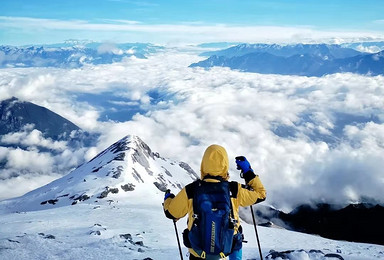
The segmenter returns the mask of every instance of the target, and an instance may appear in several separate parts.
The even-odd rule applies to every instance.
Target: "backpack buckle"
[[[198,215],[197,214],[193,214],[192,217],[194,219],[198,219]]]

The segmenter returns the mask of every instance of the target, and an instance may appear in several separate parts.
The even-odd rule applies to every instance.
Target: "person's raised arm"
[[[266,191],[258,175],[255,174],[250,164],[247,159],[243,156],[239,156],[235,158],[236,160],[237,169],[241,171],[241,177],[244,178],[246,185],[239,185],[238,197],[239,201],[239,206],[245,207],[266,200]]]

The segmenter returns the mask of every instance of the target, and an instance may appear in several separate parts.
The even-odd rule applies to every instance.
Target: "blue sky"
[[[360,38],[373,40],[384,38],[384,5],[382,0],[243,0],[211,0],[179,1],[171,0],[166,1],[110,0],[68,0],[64,1],[54,0],[1,0],[0,19],[0,44],[7,44],[50,43],[62,41],[69,38],[124,42],[140,41],[160,43],[228,41],[288,41],[314,38],[318,40],[333,38],[354,39]]]

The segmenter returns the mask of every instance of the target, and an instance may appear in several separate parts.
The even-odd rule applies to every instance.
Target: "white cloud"
[[[58,151],[62,151],[66,148],[67,142],[63,141],[54,141],[50,138],[46,139],[44,138],[42,133],[36,129],[31,130],[33,131],[29,131],[26,128],[24,131],[13,133],[6,134],[0,137],[1,142],[5,144],[12,145],[17,145],[19,144],[25,147],[41,147]]]
[[[384,39],[384,35],[382,31],[373,32],[355,31],[326,31],[306,26],[289,27],[287,26],[250,26],[219,24],[201,24],[200,22],[187,24],[182,22],[177,24],[147,24],[129,21],[119,20],[110,20],[106,23],[94,23],[84,20],[69,20],[47,19],[27,17],[22,17],[0,16],[0,28],[17,30],[44,31],[55,33],[60,36],[59,32],[70,31],[92,36],[94,40],[109,40],[105,38],[106,32],[111,40],[117,38],[122,39],[126,37],[132,38],[132,33],[144,42],[171,43],[177,43],[181,42],[188,43],[216,42],[220,41],[241,42],[280,42],[284,43],[313,42],[326,41],[332,43],[340,43],[353,41],[372,40],[377,40]]]
[[[20,176],[13,178],[5,180],[1,180],[0,199],[1,200],[21,196],[27,192],[35,189],[47,184],[56,179],[60,177],[60,175],[36,175],[32,174],[29,176]]]
[[[9,151],[8,160],[5,168],[10,168],[18,170],[22,170],[27,169],[31,172],[52,172],[53,166],[53,160],[50,155],[51,154],[45,153],[40,153],[37,151],[28,151],[19,148],[15,149],[10,149]]]
[[[111,23],[117,24],[115,23],[126,24],[133,25],[137,24],[141,24],[141,22],[139,21],[128,20],[110,19],[104,19],[104,21]]]
[[[187,67],[202,58],[191,54],[181,54],[173,51],[152,56],[145,60],[130,59],[118,64],[94,66],[73,70],[43,69],[5,69],[0,72],[2,96],[29,93],[34,94],[36,89],[42,94],[24,98],[47,107],[89,130],[99,131],[103,134],[97,148],[81,152],[90,158],[127,134],[138,134],[151,148],[164,156],[182,160],[188,163],[198,172],[201,158],[206,147],[214,142],[227,148],[230,157],[232,178],[239,179],[233,158],[238,155],[247,156],[267,187],[269,203],[291,206],[297,203],[324,199],[339,202],[351,201],[361,196],[373,197],[384,202],[382,191],[384,162],[381,158],[384,153],[383,140],[384,100],[384,76],[369,77],[351,74],[336,74],[319,78],[309,77],[270,75],[232,71],[226,68],[213,68],[209,70]],[[97,109],[84,102],[79,102],[73,97],[77,92],[98,94],[109,91],[127,99],[126,104],[139,104],[144,112],[134,115],[131,121],[124,122],[99,122]],[[156,100],[150,98],[149,91],[156,91],[165,97]],[[279,135],[273,133],[277,126],[289,129]],[[327,144],[322,141],[330,136],[338,140]],[[62,156],[70,161],[71,153]]]

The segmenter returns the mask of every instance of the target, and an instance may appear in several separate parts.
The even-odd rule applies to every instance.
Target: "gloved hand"
[[[173,198],[176,196],[172,193],[171,193],[170,189],[167,189],[165,193],[164,200],[164,201],[168,198],[170,197]]]
[[[247,183],[251,180],[256,177],[247,159],[243,156],[238,156],[234,159],[236,159],[236,163],[238,171],[239,170],[241,170],[241,177],[245,179],[246,183]]]
[[[243,174],[249,171],[250,170],[254,171],[251,168],[250,164],[247,159],[243,156],[238,156],[234,159],[236,159],[236,162],[237,168],[239,171],[240,169]]]

